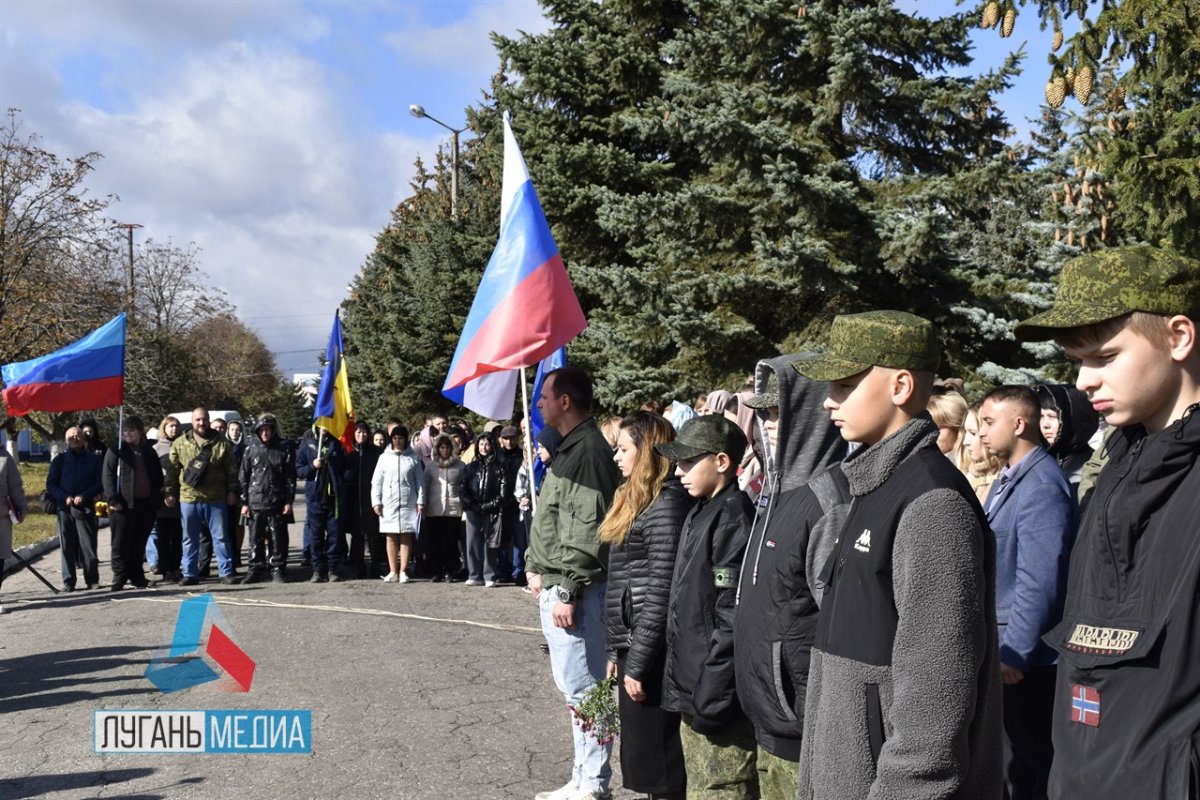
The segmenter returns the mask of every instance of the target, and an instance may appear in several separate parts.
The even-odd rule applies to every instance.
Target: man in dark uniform
[[[1080,367],[1076,385],[1116,430],[1106,443],[1108,460],[1097,480],[1072,553],[1063,619],[1044,639],[1061,654],[1053,714],[1053,757],[1048,796],[1062,800],[1188,799],[1198,797],[1200,771],[1200,545],[1200,407],[1200,263],[1147,245],[1105,249],[1064,264],[1054,307],[1016,326],[1015,335],[1023,341],[1054,339]]]

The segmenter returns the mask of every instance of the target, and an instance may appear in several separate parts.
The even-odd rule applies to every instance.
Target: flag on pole
[[[534,451],[536,457],[536,444],[538,436],[545,425],[541,412],[537,405],[543,384],[545,375],[550,372],[566,365],[567,361],[565,348],[559,348],[540,362],[535,375],[531,405],[529,412],[529,434],[534,445]],[[534,471],[535,485],[539,488],[547,466],[542,463],[540,459],[534,457]]]
[[[583,331],[587,324],[543,212],[506,114],[504,121],[504,167],[501,196],[500,235],[475,296],[443,388],[444,396],[488,418],[508,419],[513,413],[518,369],[536,364]]]
[[[355,422],[352,405],[339,316],[335,313],[326,357],[313,414],[314,424],[340,441],[347,452],[353,451]]]
[[[9,415],[22,416],[32,411],[61,412],[90,410],[123,404],[124,390],[126,315],[121,313],[103,326],[79,340],[45,356],[26,361],[4,365],[0,370],[5,386],[2,393]]]

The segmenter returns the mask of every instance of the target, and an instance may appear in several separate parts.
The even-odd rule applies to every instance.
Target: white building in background
[[[28,428],[23,428],[18,432],[15,444],[21,461],[41,461],[48,460],[52,450],[49,445],[41,441],[40,437],[34,437],[32,431]],[[11,452],[8,436],[5,432],[0,431],[0,445]]]
[[[292,377],[292,382],[297,388],[297,394],[304,398],[305,407],[311,407],[315,404],[320,382],[321,373],[294,373]]]

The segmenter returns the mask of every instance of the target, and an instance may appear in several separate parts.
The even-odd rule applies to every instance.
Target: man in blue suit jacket
[[[1006,465],[985,502],[985,512],[996,539],[996,594],[1004,704],[1005,777],[1010,800],[1045,800],[1047,783],[1053,754],[1051,735],[1057,653],[1040,640],[1062,617],[1070,551],[1076,533],[1077,506],[1069,484],[1057,462],[1043,446],[1039,429],[1040,407],[1033,390],[1022,386],[999,387],[985,396],[980,409],[979,436],[986,447]]]

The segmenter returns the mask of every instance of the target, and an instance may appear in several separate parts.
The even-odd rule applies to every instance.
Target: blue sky
[[[314,371],[334,312],[394,207],[406,194],[417,155],[430,159],[446,133],[431,122],[409,116],[408,105],[416,102],[450,125],[463,124],[463,108],[478,101],[498,63],[488,33],[544,30],[546,23],[535,0],[395,0],[308,2],[301,0],[1,0],[0,5],[0,106],[19,108],[27,130],[41,134],[44,146],[64,156],[99,150],[104,156],[90,183],[94,192],[121,196],[109,212],[120,221],[141,223],[137,236],[199,245],[201,267],[236,306],[240,317],[263,336],[285,373]],[[1015,129],[1025,132],[1024,117],[1036,116],[1047,71],[1044,58],[1049,36],[1026,9],[1012,38],[1002,41],[994,30],[976,35],[978,66],[997,66],[1008,51],[1029,40],[1026,75],[1001,101]],[[954,11],[953,0],[903,0],[902,7],[929,15]]]

